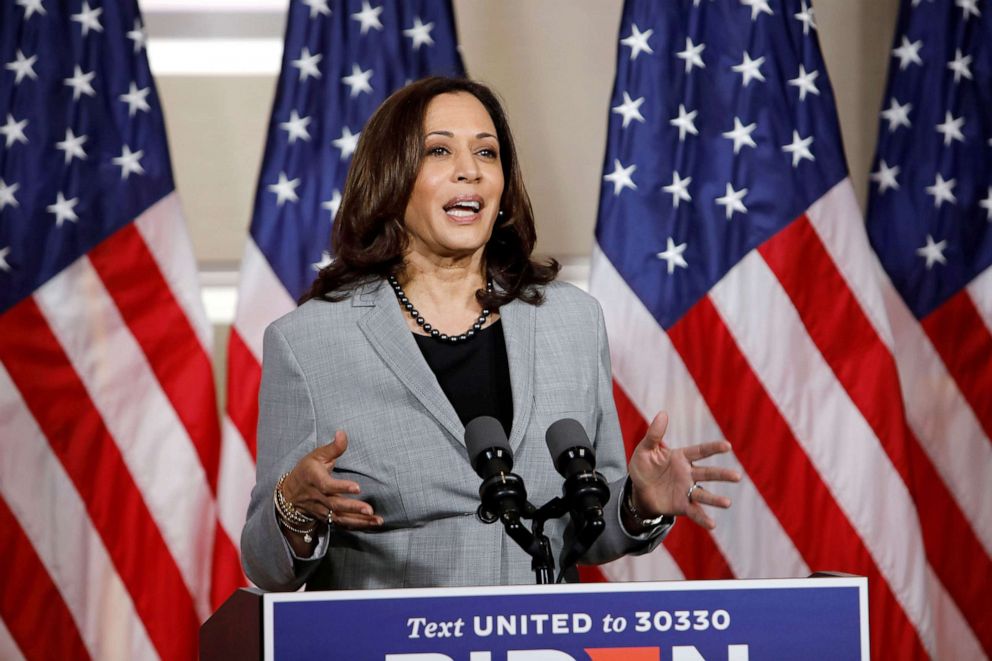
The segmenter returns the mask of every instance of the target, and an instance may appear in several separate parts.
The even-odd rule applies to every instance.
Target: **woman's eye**
[[[497,150],[489,148],[484,148],[477,153],[484,158],[491,159],[495,159],[497,156]]]
[[[426,154],[433,156],[443,156],[448,154],[449,152],[447,148],[442,146],[429,147]]]

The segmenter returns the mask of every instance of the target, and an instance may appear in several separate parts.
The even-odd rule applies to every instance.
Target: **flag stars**
[[[289,144],[294,144],[297,139],[301,139],[308,142],[311,138],[307,127],[312,120],[310,117],[301,117],[296,110],[291,110],[289,121],[279,123],[280,128],[287,131]]]
[[[0,180],[0,211],[9,206],[17,208],[19,205],[15,195],[20,186],[18,183],[7,184],[2,177]]]
[[[945,111],[945,120],[943,123],[936,125],[936,131],[944,135],[944,145],[949,146],[955,139],[964,143],[964,136],[962,130],[965,120],[963,116],[956,118],[953,117],[950,111]]]
[[[621,40],[620,44],[631,47],[630,60],[636,60],[638,56],[642,51],[652,55],[654,52],[650,46],[648,41],[653,33],[653,29],[649,29],[642,33],[636,24],[631,24],[631,34],[627,37]]]
[[[430,33],[434,26],[433,22],[424,24],[419,16],[414,18],[414,25],[410,28],[402,30],[404,35],[412,40],[411,46],[414,50],[418,50],[421,46],[425,45],[429,47],[434,45],[434,41]]]
[[[72,77],[64,79],[64,84],[73,89],[73,100],[76,101],[84,94],[88,96],[95,96],[95,91],[91,84],[95,76],[95,70],[85,74],[77,64],[74,68],[74,73]]]
[[[890,167],[884,159],[880,159],[878,170],[870,174],[870,179],[878,184],[878,190],[880,194],[884,194],[887,190],[892,189],[898,190],[900,186],[898,185],[897,177],[900,172],[900,168],[898,165]]]
[[[731,67],[733,71],[742,74],[742,86],[747,87],[751,80],[754,79],[764,82],[765,78],[760,69],[761,65],[765,62],[765,57],[761,56],[756,59],[752,59],[748,52],[743,52],[743,59],[741,63]]]
[[[880,113],[881,117],[889,122],[888,131],[893,132],[901,126],[911,127],[911,123],[909,119],[909,113],[912,108],[912,103],[901,104],[893,97],[890,101],[890,107]]]
[[[332,192],[332,197],[328,200],[322,202],[321,207],[326,210],[330,211],[332,223],[336,215],[341,204],[342,196],[340,190],[336,189]]]
[[[672,183],[662,188],[663,191],[672,195],[673,208],[678,208],[681,201],[691,201],[691,196],[688,191],[688,187],[692,181],[692,177],[682,178],[677,171],[674,171]]]
[[[381,6],[373,8],[367,0],[363,0],[362,5],[362,10],[351,15],[351,19],[361,22],[361,34],[364,35],[371,29],[382,30],[383,26],[379,18],[379,16],[383,10]]]
[[[926,260],[926,269],[930,271],[935,263],[946,264],[946,258],[943,253],[947,245],[947,240],[942,240],[936,243],[929,233],[926,238],[926,244],[916,250],[916,254]]]
[[[688,265],[683,255],[687,247],[687,243],[676,245],[670,236],[667,240],[666,250],[662,252],[657,253],[656,257],[667,262],[667,272],[669,275],[673,274],[676,267],[687,269]]]
[[[128,93],[120,95],[119,99],[123,102],[127,103],[129,117],[133,117],[139,109],[144,112],[150,112],[150,106],[147,101],[147,97],[151,91],[150,87],[139,89],[135,83],[131,81]]]
[[[819,95],[820,93],[815,84],[815,80],[819,76],[819,72],[815,70],[807,72],[803,65],[799,65],[799,72],[797,77],[788,81],[788,84],[797,87],[799,91],[799,97],[801,102],[805,100],[807,93]]]
[[[735,117],[733,130],[721,133],[724,137],[733,140],[734,146],[734,154],[737,155],[743,146],[756,147],[756,144],[751,135],[757,127],[756,123],[744,125],[738,117]]]
[[[685,61],[685,72],[690,74],[694,66],[701,68],[705,68],[705,64],[701,56],[702,51],[705,49],[705,44],[694,45],[691,38],[686,37],[686,45],[684,50],[676,53],[677,57]]]
[[[328,16],[331,15],[331,11],[328,5],[328,0],[303,0],[303,4],[309,7],[309,18],[312,19],[320,15],[324,15]]]
[[[738,212],[746,214],[748,211],[742,201],[749,191],[746,187],[739,190],[734,190],[732,183],[727,182],[724,196],[716,198],[716,204],[725,207],[726,220],[731,220],[734,213]]]
[[[351,74],[342,78],[342,82],[350,88],[350,97],[353,98],[362,93],[371,93],[373,89],[370,83],[370,79],[373,74],[373,69],[363,71],[357,63],[353,65]]]
[[[329,251],[323,250],[321,255],[321,261],[311,264],[312,269],[316,272],[320,272],[324,268],[329,265],[333,262],[333,258]]]
[[[809,29],[816,30],[815,17],[813,8],[807,5],[807,1],[803,0],[801,5],[802,11],[794,15],[794,18],[803,23],[803,32],[804,36],[808,35]]]
[[[291,66],[295,67],[299,69],[299,81],[305,81],[312,77],[320,79],[321,73],[318,67],[318,63],[322,60],[323,56],[321,53],[311,54],[308,48],[304,47],[301,51],[300,57],[298,59],[291,61]]]
[[[65,164],[67,165],[71,162],[73,158],[86,159],[87,154],[81,145],[89,138],[85,135],[76,136],[71,128],[67,128],[64,140],[56,143],[56,149],[64,152],[65,156]]]
[[[923,45],[922,39],[911,43],[906,36],[903,35],[901,45],[897,48],[893,49],[893,55],[900,60],[900,70],[904,70],[908,67],[910,63],[922,66],[922,60],[919,53]]]
[[[71,21],[80,23],[82,31],[82,36],[86,37],[91,29],[102,33],[103,28],[99,21],[99,17],[103,10],[102,8],[91,8],[88,2],[84,0],[81,13],[71,15]]]
[[[0,132],[5,138],[5,147],[9,149],[13,144],[18,142],[26,144],[29,142],[24,132],[24,130],[29,123],[27,119],[16,121],[12,115],[8,113],[5,125],[0,127]]]
[[[56,227],[62,227],[65,221],[78,222],[78,217],[74,209],[78,205],[79,198],[66,199],[61,191],[57,193],[57,198],[55,203],[47,206],[46,210],[56,216]]]
[[[973,59],[971,55],[964,56],[959,48],[955,50],[955,58],[947,63],[947,68],[954,72],[954,82],[957,84],[962,76],[968,79],[973,78],[970,68],[971,63]]]
[[[802,160],[806,159],[812,161],[816,161],[809,147],[814,141],[813,135],[802,139],[799,135],[798,131],[793,130],[792,143],[782,146],[782,151],[792,154],[792,167],[796,168]]]
[[[766,13],[769,15],[774,15],[768,3],[768,0],[740,0],[741,4],[751,8],[751,20],[755,21],[760,13]]]
[[[987,216],[987,220],[992,223],[992,185],[988,189],[988,193],[986,198],[978,202],[979,206],[986,210]]]
[[[15,60],[6,64],[5,69],[15,72],[15,85],[19,85],[24,78],[37,79],[37,75],[33,67],[39,56],[33,55],[28,59],[19,48],[16,53]]]
[[[966,23],[972,14],[976,17],[980,17],[980,11],[977,6],[978,0],[956,0],[955,5],[963,10],[963,18]]]
[[[277,205],[281,207],[287,201],[296,202],[299,200],[296,189],[302,181],[298,178],[290,180],[284,172],[280,172],[277,183],[268,185],[267,189],[271,192],[275,193],[277,197]]]
[[[614,159],[614,169],[612,173],[604,176],[604,180],[611,182],[613,185],[614,196],[618,196],[626,187],[636,191],[637,187],[632,178],[632,174],[637,170],[636,164],[624,167],[619,159]]]
[[[135,19],[133,29],[126,33],[127,38],[133,41],[133,52],[136,54],[140,52],[146,46],[147,36],[141,23],[140,19]]]
[[[623,94],[623,103],[612,108],[612,112],[622,115],[623,119],[622,124],[622,128],[627,128],[631,121],[636,120],[644,124],[645,120],[639,109],[644,101],[644,97],[640,97],[636,100],[631,98],[629,94],[625,91]]]
[[[143,175],[145,172],[140,162],[143,155],[143,150],[132,152],[128,145],[123,145],[121,155],[112,159],[113,163],[121,168],[121,179],[126,180],[132,173]]]
[[[679,141],[682,142],[685,140],[686,133],[690,133],[694,135],[698,135],[698,130],[695,125],[694,121],[698,113],[697,109],[687,113],[684,104],[679,104],[678,117],[671,119],[669,123],[679,129]]]
[[[46,16],[47,12],[43,5],[43,0],[17,0],[18,5],[24,8],[25,12],[24,20],[28,20],[36,13]]]
[[[934,185],[926,187],[926,193],[934,197],[934,204],[935,208],[939,208],[945,201],[955,205],[957,201],[952,189],[956,186],[956,179],[952,178],[946,181],[939,172],[936,176]]]
[[[332,144],[341,151],[341,160],[346,160],[353,154],[356,149],[361,132],[353,134],[348,126],[344,126],[340,137],[336,139],[332,140]]]

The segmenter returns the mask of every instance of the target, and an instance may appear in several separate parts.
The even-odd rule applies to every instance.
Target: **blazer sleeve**
[[[605,509],[606,526],[602,534],[580,560],[584,564],[602,564],[626,555],[639,555],[649,552],[658,546],[672,526],[665,524],[644,535],[633,536],[623,528],[620,517],[620,506],[627,477],[627,460],[613,394],[611,360],[604,318],[601,307],[595,301],[598,359],[596,394],[597,398],[598,418],[594,442],[598,469],[610,482],[610,500]]]
[[[270,325],[264,333],[262,377],[259,398],[259,414],[257,440],[256,484],[252,491],[246,522],[241,535],[242,564],[248,578],[260,588],[270,591],[290,591],[298,589],[307,579],[327,552],[328,536],[326,530],[320,535],[313,555],[305,560],[296,557],[281,531],[275,515],[272,494],[279,476],[289,471],[307,454],[317,447],[316,420],[313,402],[305,376],[288,341],[276,325]]]

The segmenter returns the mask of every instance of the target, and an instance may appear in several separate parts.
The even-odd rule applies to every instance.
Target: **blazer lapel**
[[[501,307],[500,311],[506,343],[514,410],[510,441],[511,449],[516,450],[522,441],[532,412],[535,357],[536,307],[518,300],[514,301]]]
[[[362,317],[358,323],[359,327],[390,369],[428,411],[460,444],[464,446],[464,427],[427,364],[408,327],[390,287],[383,282],[370,284],[352,298],[352,306],[371,308],[368,314]]]

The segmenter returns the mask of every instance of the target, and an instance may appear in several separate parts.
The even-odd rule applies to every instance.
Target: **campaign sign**
[[[263,598],[265,659],[332,659],[398,661],[749,661],[772,659],[818,660],[868,659],[867,579],[860,577],[836,578],[592,584],[580,585],[361,591],[266,594]]]

